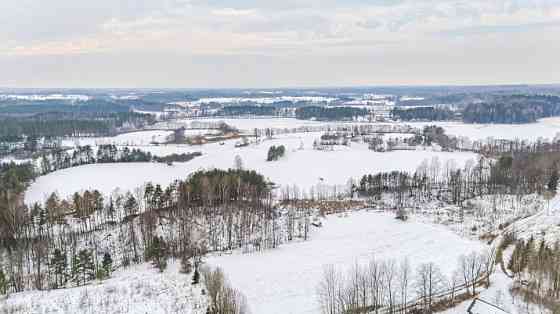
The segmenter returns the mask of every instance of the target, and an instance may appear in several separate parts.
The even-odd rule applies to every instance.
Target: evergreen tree
[[[558,185],[559,175],[558,170],[555,168],[553,168],[549,180],[547,184],[547,188],[550,192],[555,193],[556,193]]]
[[[107,277],[110,277],[112,271],[112,267],[113,261],[111,256],[109,252],[105,252],[103,258],[102,263],[102,267]]]
[[[55,249],[53,256],[51,259],[51,268],[54,273],[55,277],[55,288],[62,287],[66,283],[67,277],[67,263],[66,254],[63,254],[59,249]]]
[[[194,285],[199,283],[200,281],[200,274],[198,268],[199,267],[195,265],[195,268],[192,280],[192,284]]]
[[[83,285],[95,278],[95,267],[92,255],[90,251],[84,249],[79,252],[77,256],[74,256],[72,266],[73,279],[77,286]]]
[[[0,293],[1,295],[5,295],[7,292],[8,282],[4,273],[2,269],[0,267]]]
[[[152,241],[152,242],[147,251],[147,259],[152,261],[152,263],[161,273],[166,269],[167,265],[168,251],[167,246],[163,238],[155,236]]]

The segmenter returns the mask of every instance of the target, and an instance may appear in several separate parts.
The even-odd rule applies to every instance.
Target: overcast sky
[[[449,84],[555,83],[560,83],[560,0],[480,0],[458,1],[434,0],[94,0],[0,0],[0,87],[260,87]]]

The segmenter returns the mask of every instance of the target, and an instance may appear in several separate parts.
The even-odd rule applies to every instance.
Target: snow
[[[156,184],[166,185],[177,179],[184,178],[184,174],[177,171],[177,168],[157,163],[121,163],[119,164],[94,164],[65,169],[54,172],[48,175],[39,177],[31,186],[26,193],[26,201],[29,205],[35,202],[42,202],[53,192],[57,192],[60,196],[65,197],[71,196],[75,192],[82,191],[88,189],[98,189],[103,195],[108,195],[118,188],[123,192],[132,191],[150,181]]]
[[[462,152],[451,153],[427,151],[397,151],[380,153],[369,150],[366,144],[352,143],[351,147],[340,147],[333,151],[317,151],[312,148],[313,142],[322,133],[283,134],[275,139],[241,148],[234,148],[235,141],[227,141],[222,145],[214,143],[201,146],[173,145],[147,146],[141,149],[160,156],[176,153],[186,153],[200,150],[204,154],[186,163],[176,163],[172,166],[149,163],[115,164],[98,164],[82,166],[59,171],[40,177],[30,187],[26,194],[26,203],[43,202],[46,196],[57,190],[62,197],[66,197],[77,191],[94,188],[107,195],[116,188],[126,191],[134,189],[149,181],[161,184],[168,184],[177,179],[185,179],[189,173],[200,169],[233,167],[235,155],[241,156],[245,168],[256,170],[280,186],[293,185],[308,191],[312,188],[319,189],[337,185],[343,186],[352,178],[356,179],[365,174],[395,170],[413,171],[426,159],[430,160],[436,157],[444,164],[449,160],[455,160],[458,166],[462,167],[467,160],[476,159],[477,154]],[[267,149],[273,145],[286,145],[286,156],[275,162],[266,162]]]
[[[191,124],[192,122],[211,123],[223,122],[240,130],[245,131],[251,131],[256,128],[260,129],[269,128],[296,128],[304,126],[316,126],[328,124],[329,123],[307,120],[300,120],[293,118],[273,118],[267,117],[265,118],[226,118],[222,119],[218,118],[204,119],[190,119],[180,120],[180,122]]]
[[[548,202],[544,207],[544,209],[529,217],[517,221],[508,227],[507,231],[514,232],[518,238],[526,240],[532,237],[539,241],[543,240],[550,245],[554,245],[558,241],[560,241],[560,195],[558,194]]]
[[[320,313],[317,302],[316,290],[321,278],[324,266],[331,265],[344,270],[348,269],[355,263],[366,263],[373,257],[380,259],[394,259],[398,261],[408,258],[413,270],[418,265],[425,262],[434,262],[440,267],[443,273],[449,275],[456,268],[458,257],[463,254],[484,249],[482,243],[462,238],[442,226],[425,224],[410,220],[404,223],[396,219],[390,214],[368,211],[353,212],[347,217],[328,216],[324,222],[324,227],[315,230],[310,241],[289,244],[273,250],[244,255],[238,254],[209,257],[207,263],[213,266],[219,266],[224,270],[233,286],[245,294],[253,313],[285,314]]]
[[[173,134],[173,131],[155,130],[151,130],[147,131],[140,131],[125,133],[112,137],[92,137],[70,138],[63,141],[63,146],[83,146],[90,145],[90,146],[111,144],[118,145],[126,145],[135,146],[148,145],[154,142],[157,143],[164,143],[168,141],[168,137]]]
[[[345,124],[353,124],[400,125],[407,124],[419,128],[429,125],[435,125],[443,127],[447,134],[463,137],[467,137],[472,140],[484,140],[488,138],[515,140],[513,139],[534,140],[541,138],[553,139],[560,131],[560,117],[553,117],[541,119],[537,123],[523,124],[470,124],[459,122],[406,122],[384,123],[346,122],[327,122],[304,120],[300,120],[293,118],[253,118],[205,119],[183,120],[182,121],[216,122],[222,121],[241,130],[250,131],[256,128],[295,128],[303,126],[338,125]]]
[[[82,101],[86,101],[92,98],[87,95],[83,95],[75,94],[77,95],[70,94],[66,95],[60,94],[50,94],[46,95],[32,94],[28,95],[18,94],[0,94],[0,100],[8,99],[23,100],[43,101],[50,100],[61,100]]]
[[[505,139],[512,140],[516,139],[525,140],[530,140],[534,141],[540,138],[544,138],[553,139],[560,131],[560,117],[540,119],[537,123],[523,124],[468,124],[460,122],[417,122],[405,123],[415,127],[422,127],[428,125],[435,125],[443,127],[447,134],[456,136],[467,137],[472,140],[483,140],[492,137],[496,139]]]
[[[1,159],[0,160],[0,164],[6,164],[13,163],[18,164],[18,165],[27,163],[32,162],[32,159],[19,159],[12,156],[8,156]]]
[[[214,97],[202,98],[195,102],[201,104],[219,103],[222,104],[237,104],[247,102],[252,102],[260,104],[270,104],[281,101],[303,102],[322,103],[322,102],[329,103],[333,102],[337,99],[333,97],[315,96],[279,96],[275,97]]]
[[[7,313],[70,313],[74,314],[97,313],[132,313],[169,314],[173,313],[190,314],[206,314],[207,300],[201,292],[201,286],[191,286],[191,277],[179,273],[177,263],[170,263],[169,267],[161,274],[149,264],[133,266],[125,270],[114,273],[112,278],[102,282],[95,282],[90,285],[74,288],[45,291],[31,291],[13,294],[2,303],[1,309]]]

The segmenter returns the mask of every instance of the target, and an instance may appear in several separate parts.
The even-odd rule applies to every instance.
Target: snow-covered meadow
[[[373,258],[384,260],[394,259],[398,263],[407,257],[414,271],[420,263],[434,262],[441,269],[442,273],[448,276],[456,269],[459,256],[475,251],[482,251],[485,246],[480,242],[460,237],[441,225],[431,225],[412,220],[404,223],[396,219],[390,214],[373,211],[361,211],[351,213],[346,217],[328,216],[324,222],[324,227],[315,229],[309,241],[284,245],[277,249],[251,254],[238,254],[209,257],[207,264],[221,267],[228,276],[233,286],[243,292],[247,297],[253,313],[287,314],[320,313],[317,297],[317,288],[322,276],[325,266],[332,265],[340,269],[349,269],[356,263],[362,264],[368,262]]]
[[[369,150],[366,144],[352,143],[350,147],[339,146],[333,151],[319,151],[313,149],[313,142],[321,133],[281,134],[274,139],[236,149],[234,141],[226,141],[223,145],[215,143],[200,146],[172,145],[146,146],[141,149],[161,156],[173,153],[183,153],[200,151],[204,154],[186,163],[174,163],[171,167],[164,164],[146,163],[116,164],[94,164],[62,170],[40,177],[31,185],[26,194],[26,203],[41,202],[51,193],[57,191],[61,197],[66,197],[78,191],[94,188],[107,195],[117,188],[123,191],[132,190],[149,181],[161,184],[168,184],[177,179],[187,178],[188,174],[199,169],[218,168],[230,168],[234,166],[234,157],[239,154],[245,168],[258,171],[280,186],[295,185],[304,190],[317,189],[327,186],[346,185],[349,179],[356,179],[365,174],[395,170],[414,171],[423,161],[438,158],[443,166],[449,160],[454,160],[457,166],[462,167],[467,160],[476,159],[476,154],[461,152],[450,153],[429,151],[399,151],[380,153]],[[275,162],[266,162],[267,149],[273,145],[286,145],[286,156]]]
[[[552,140],[560,131],[560,118],[558,117],[540,119],[537,123],[523,124],[468,124],[460,122],[415,122],[407,123],[414,127],[423,127],[427,125],[435,125],[444,127],[446,134],[462,137],[467,137],[471,140],[484,140],[488,138],[513,140],[517,139],[535,141],[540,138]]]
[[[112,137],[80,137],[67,139],[63,141],[63,146],[84,146],[88,145],[92,146],[112,144],[115,145],[123,145],[138,146],[149,145],[153,143],[165,143],[173,133],[172,131],[156,130],[149,130],[147,131],[140,131],[125,133]]]
[[[174,262],[162,273],[147,264],[137,265],[114,273],[112,278],[102,282],[94,282],[89,285],[79,287],[46,291],[31,291],[13,294],[6,299],[1,301],[0,312],[5,313],[30,314],[44,314],[48,313],[55,314],[123,313],[178,314],[206,314],[207,303],[207,297],[203,295],[201,285],[195,286],[191,285],[191,276],[179,273],[179,264]]]
[[[459,122],[406,122],[384,123],[374,123],[384,125],[408,124],[414,127],[422,128],[427,125],[437,125],[443,127],[448,135],[467,137],[472,140],[483,140],[488,138],[505,139],[537,140],[539,138],[544,138],[553,139],[560,131],[560,118],[558,117],[540,119],[537,123],[523,124],[470,124]],[[291,129],[306,126],[353,124],[357,125],[364,124],[372,124],[368,122],[328,122],[320,121],[300,120],[293,118],[229,118],[221,119],[218,118],[214,119],[195,119],[181,120],[189,125],[193,122],[212,122],[216,123],[221,121],[238,129],[244,131],[250,131],[256,128],[287,128]]]

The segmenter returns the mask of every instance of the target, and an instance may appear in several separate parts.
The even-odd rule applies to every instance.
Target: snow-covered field
[[[112,137],[85,137],[68,139],[63,141],[63,146],[81,146],[90,145],[90,146],[111,144],[118,145],[128,145],[135,146],[148,145],[152,143],[164,143],[168,141],[170,135],[174,133],[172,131],[156,130],[150,130],[148,131],[141,131],[125,133]]]
[[[317,126],[331,123],[307,120],[300,120],[293,118],[223,118],[225,119],[217,118],[213,118],[209,119],[186,119],[179,121],[190,126],[193,122],[214,123],[223,122],[240,130],[245,131],[251,131],[256,128],[260,129],[269,128],[296,128],[304,126]]]
[[[46,195],[56,191],[64,198],[78,191],[94,187],[106,195],[117,188],[125,191],[134,189],[149,181],[166,185],[179,178],[186,178],[188,174],[199,169],[218,168],[230,168],[234,166],[234,159],[237,154],[241,157],[245,168],[257,170],[276,184],[294,186],[307,190],[313,187],[317,189],[325,186],[344,185],[352,178],[356,179],[365,174],[394,170],[413,171],[426,159],[438,158],[443,166],[449,160],[455,160],[457,165],[462,167],[467,160],[476,159],[476,154],[460,152],[451,153],[427,151],[399,151],[380,153],[369,150],[365,144],[352,143],[351,147],[339,147],[334,151],[317,151],[312,148],[314,141],[321,133],[307,133],[303,134],[280,135],[276,138],[242,148],[234,148],[235,141],[227,141],[222,145],[215,143],[196,147],[185,145],[165,145],[144,147],[141,149],[160,155],[200,151],[204,154],[187,163],[176,163],[172,166],[149,163],[115,164],[94,164],[62,170],[40,177],[31,186],[26,194],[26,203],[43,202]],[[275,162],[266,162],[267,149],[273,145],[286,145],[286,156]]]
[[[404,223],[394,219],[393,215],[371,211],[353,212],[347,217],[328,216],[322,228],[315,230],[310,241],[284,245],[277,249],[245,255],[226,255],[210,257],[207,261],[209,265],[222,267],[233,285],[246,295],[253,313],[285,314],[320,313],[317,302],[316,292],[325,266],[332,265],[340,269],[349,269],[355,263],[366,263],[373,257],[380,259],[394,259],[398,262],[407,257],[414,271],[420,263],[433,262],[441,268],[443,274],[449,275],[456,269],[458,256],[483,249],[484,245],[477,241],[473,241],[462,238],[442,226],[420,223],[413,220]]]
[[[560,117],[542,119],[535,123],[527,124],[467,124],[459,122],[412,122],[407,124],[417,127],[422,127],[428,125],[437,125],[443,127],[447,134],[458,136],[465,136],[472,140],[482,140],[491,137],[497,139],[507,139],[536,140],[539,138],[544,138],[553,139],[560,131]]]
[[[438,125],[445,129],[447,134],[458,136],[464,136],[468,137],[472,140],[482,140],[490,137],[498,139],[511,139],[536,140],[539,138],[544,138],[553,139],[560,131],[560,117],[553,117],[539,120],[538,122],[529,124],[468,124],[460,122],[410,122],[388,123],[373,123],[378,124],[394,125],[397,124],[408,124],[414,127],[422,128],[427,125]],[[320,121],[300,120],[293,118],[236,118],[218,119],[196,119],[182,120],[183,123],[191,123],[196,121],[205,122],[217,122],[222,121],[243,131],[249,131],[255,128],[295,128],[305,126],[336,125],[344,124],[342,122],[330,122]],[[372,124],[367,122],[347,122],[345,124]]]
[[[45,291],[32,291],[14,294],[1,301],[0,312],[4,313],[25,314],[49,313],[56,314],[117,313],[184,314],[206,314],[207,300],[201,292],[201,286],[191,286],[191,276],[180,274],[177,263],[170,263],[164,273],[160,273],[149,264],[144,264],[130,267],[125,270],[114,273],[112,278],[100,283],[95,282],[90,285],[74,288]]]

